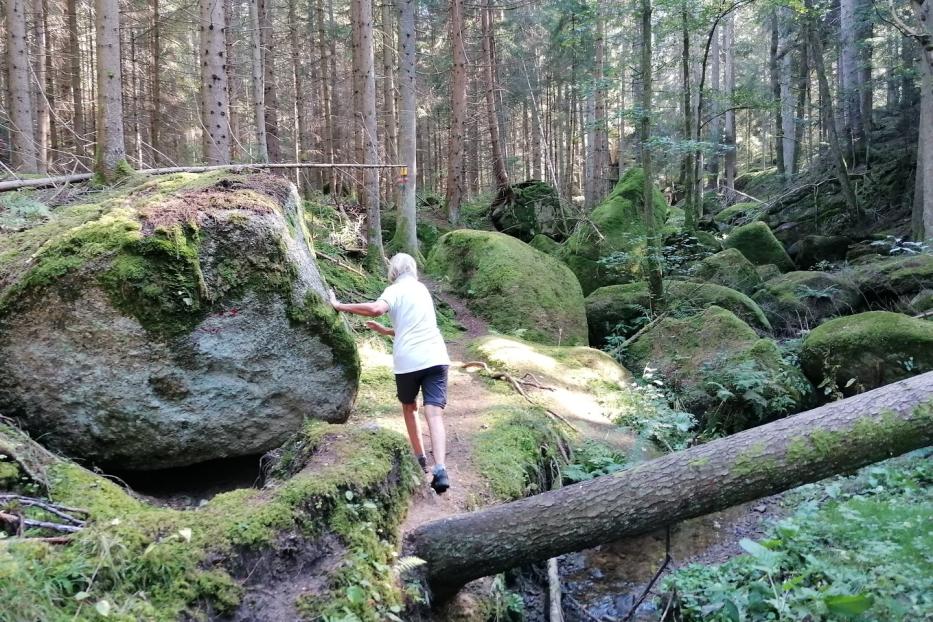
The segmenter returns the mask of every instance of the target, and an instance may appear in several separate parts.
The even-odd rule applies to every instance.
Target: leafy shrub
[[[788,413],[798,402],[788,389],[788,381],[793,381],[794,377],[782,371],[775,374],[775,370],[762,368],[756,360],[745,360],[733,366],[721,366],[705,365],[703,370],[708,370],[705,380],[707,392],[720,401],[719,405],[713,413],[709,414],[707,428],[719,428],[727,432],[740,430],[762,422],[776,415]],[[799,391],[803,392],[809,388],[801,386]]]
[[[574,483],[591,479],[626,468],[626,457],[606,445],[592,440],[586,440],[582,446],[574,448],[573,457],[573,462],[563,467],[561,471],[564,484]]]
[[[928,528],[933,520],[933,462],[928,449],[898,459],[865,468],[852,478],[839,478],[801,488],[795,500],[800,509],[771,528],[769,538],[758,543],[743,539],[741,546],[748,553],[715,566],[691,565],[672,574],[663,584],[665,591],[675,593],[676,620],[691,621],[783,620],[790,621],[869,620],[926,620],[933,609],[933,593],[930,589],[929,552],[933,546],[933,532]]]
[[[672,399],[665,393],[663,381],[655,377],[656,369],[646,368],[640,381],[631,386],[630,390],[620,395],[616,405],[618,414],[615,418],[616,424],[629,428],[635,432],[641,440],[650,442],[667,451],[679,451],[688,447],[694,437],[693,431],[698,421],[691,413],[680,410],[672,406]]]

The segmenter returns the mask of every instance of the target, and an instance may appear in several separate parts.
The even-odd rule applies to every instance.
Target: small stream
[[[566,622],[607,622],[624,620],[664,562],[666,550],[666,531],[662,530],[653,533],[618,541],[581,552],[560,557],[561,580],[564,599],[562,603]],[[670,529],[671,561],[631,619],[638,622],[657,621],[662,613],[657,606],[661,580],[672,570],[693,563],[711,564],[721,562],[742,553],[738,543],[743,538],[761,538],[769,520],[784,514],[779,495],[680,523]]]

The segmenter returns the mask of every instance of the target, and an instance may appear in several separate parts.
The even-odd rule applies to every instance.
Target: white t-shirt
[[[433,301],[429,292],[424,285],[411,275],[402,275],[380,295],[379,300],[386,302],[389,308],[388,312],[395,332],[393,347],[394,374],[402,374],[417,371],[439,365],[449,365],[449,359],[443,338],[438,328]]]

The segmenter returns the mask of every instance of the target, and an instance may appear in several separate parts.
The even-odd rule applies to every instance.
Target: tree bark
[[[382,34],[383,102],[383,138],[386,162],[394,163],[398,161],[398,153],[397,144],[398,130],[396,117],[395,76],[395,51],[393,21],[393,4],[387,0],[383,0],[381,8]],[[387,200],[391,199],[393,204],[398,208],[400,197],[398,187],[391,178],[386,179],[388,183]]]
[[[656,311],[664,305],[663,283],[660,264],[660,243],[654,209],[654,192],[651,149],[650,144],[652,101],[653,97],[652,68],[652,44],[651,17],[652,11],[651,0],[641,0],[641,24],[642,54],[640,63],[642,108],[640,123],[641,127],[640,136],[642,141],[641,160],[644,175],[643,192],[643,215],[647,246],[645,262],[652,310]]]
[[[359,0],[359,19],[360,68],[362,84],[361,98],[363,121],[364,164],[371,165],[379,164],[376,105],[376,89],[374,64],[373,10],[372,0]],[[383,266],[384,254],[381,226],[379,177],[378,168],[364,168],[363,177],[364,203],[367,214],[367,260],[371,268],[381,270]]]
[[[110,183],[129,168],[126,161],[122,101],[122,80],[120,46],[120,20],[118,0],[95,0],[95,13],[97,64],[97,125],[96,129],[97,143],[95,163],[95,171],[106,183]]]
[[[249,10],[251,37],[251,83],[253,95],[253,115],[256,134],[257,150],[257,159],[261,162],[269,162],[268,144],[266,131],[265,96],[262,45],[260,25],[260,0],[249,0]]]
[[[289,46],[292,70],[294,105],[294,153],[296,161],[305,161],[309,157],[311,150],[311,131],[309,125],[308,109],[310,105],[309,99],[306,93],[304,69],[301,61],[302,57],[301,42],[299,34],[299,21],[296,8],[296,0],[288,0],[288,20]],[[310,177],[306,175],[302,176],[300,171],[297,171],[298,177],[296,181],[299,188],[306,192],[310,187]],[[308,44],[313,41],[309,36]]]
[[[690,18],[688,1],[683,0],[681,4],[682,32],[682,53],[681,62],[684,116],[684,138],[688,141],[693,139],[694,109],[691,88],[690,63]],[[695,231],[700,216],[698,208],[701,202],[695,201],[694,193],[696,192],[694,152],[688,149],[685,155],[683,164],[685,173],[684,186],[685,221],[684,226],[687,231]]]
[[[151,83],[150,104],[150,145],[152,152],[152,162],[156,164],[162,161],[161,148],[161,116],[162,112],[161,91],[161,29],[160,0],[152,0],[151,45],[151,60],[150,79]],[[69,0],[72,7],[77,0]],[[77,50],[77,42],[75,41],[73,49]],[[77,124],[77,109],[76,111],[76,126]]]
[[[918,38],[922,47],[921,57],[919,62],[922,75],[920,99],[921,113],[918,134],[918,152],[913,210],[912,227],[915,240],[921,241],[933,238],[933,11],[930,0],[912,0],[911,4],[919,25]]]
[[[81,58],[78,35],[77,10],[77,0],[67,0],[66,7],[68,31],[68,45],[70,69],[70,92],[73,110],[72,127],[75,137],[75,149],[79,159],[85,155],[85,130],[82,84]]]
[[[38,170],[38,161],[36,145],[33,134],[32,101],[31,81],[29,77],[29,61],[27,31],[26,6],[24,0],[7,0],[6,5],[7,20],[8,84],[10,95],[10,116],[12,147],[12,165],[15,170],[32,174]]]
[[[201,110],[204,159],[209,165],[229,163],[231,139],[229,121],[229,97],[226,67],[226,21],[223,1],[218,0],[200,0],[200,9],[201,95]]]
[[[259,25],[262,57],[264,100],[265,126],[267,148],[269,159],[274,162],[281,161],[281,142],[278,125],[278,99],[275,81],[275,61],[276,55],[273,51],[275,47],[273,24],[272,0],[259,0]]]
[[[727,188],[733,191],[737,171],[736,130],[736,123],[735,110],[730,108],[734,107],[735,85],[736,76],[735,71],[735,14],[733,10],[724,19],[723,37],[725,94],[728,108],[724,116],[724,141],[725,145],[724,162],[724,170]]]
[[[393,246],[418,259],[419,253],[416,226],[417,143],[416,128],[416,39],[415,16],[417,9],[416,0],[396,0],[399,14],[399,154],[406,173],[401,191]]]
[[[464,25],[462,0],[450,0],[449,30],[453,61],[451,83],[451,121],[448,148],[448,169],[446,194],[448,221],[452,224],[457,224],[459,220],[460,207],[465,191],[464,168],[463,164],[464,154],[464,131],[466,108],[466,55],[463,34]]]
[[[48,173],[50,115],[50,108],[46,90],[48,41],[50,37],[46,27],[45,6],[45,0],[33,0],[33,25],[35,54],[34,71],[34,104],[36,115],[37,168],[39,173]]]
[[[806,6],[811,15],[808,20],[807,29],[810,49],[819,84],[821,108],[827,121],[827,126],[836,173],[849,211],[857,218],[861,218],[861,212],[850,181],[842,147],[837,132],[831,94],[824,65],[822,42],[815,19],[812,15],[812,0],[806,0]]]
[[[497,190],[500,196],[504,193],[508,193],[510,185],[499,128],[497,109],[496,84],[494,68],[494,51],[495,41],[493,31],[493,17],[491,3],[487,0],[486,6],[481,11],[482,44],[485,88],[485,97],[490,138],[490,145],[492,156],[493,171]]]
[[[514,567],[639,534],[832,476],[933,443],[933,371],[831,404],[641,464],[630,469],[510,503],[427,523],[409,534],[407,543],[412,553],[427,561],[427,575],[432,585],[439,594],[455,589],[469,581]]]

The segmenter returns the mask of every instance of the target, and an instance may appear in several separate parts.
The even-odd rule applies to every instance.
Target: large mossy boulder
[[[805,269],[813,268],[822,262],[837,262],[845,259],[849,248],[852,243],[850,238],[843,236],[808,235],[803,237],[788,249],[788,253],[798,267]]]
[[[47,223],[2,237],[4,251],[0,258],[0,403],[32,434],[57,451],[98,464],[125,469],[150,469],[184,465],[218,458],[257,454],[282,444],[309,417],[337,423],[346,419],[359,384],[359,360],[351,333],[326,302],[327,290],[317,268],[294,187],[278,176],[217,173],[203,176],[184,174],[136,181],[123,190],[105,192],[90,203],[59,208]]]
[[[525,242],[529,242],[538,234],[543,234],[555,240],[564,240],[569,233],[571,226],[565,215],[556,189],[548,183],[538,180],[528,180],[511,186],[506,190],[498,193],[490,211],[490,218],[496,230],[518,238]]]
[[[610,194],[598,205],[588,218],[579,224],[562,248],[561,257],[577,276],[585,295],[602,286],[629,282],[641,277],[647,247],[644,221],[642,217],[644,173],[641,168],[631,168],[625,172]],[[653,207],[658,233],[666,221],[667,205],[661,192],[655,187]]]
[[[713,221],[718,225],[725,228],[747,224],[757,219],[763,213],[765,205],[761,203],[751,202],[740,202],[727,207],[718,213],[713,217]]]
[[[590,294],[585,300],[591,345],[597,346],[606,343],[606,338],[611,335],[630,336],[648,322],[650,298],[647,283],[641,282],[603,287]],[[765,314],[751,298],[733,289],[711,283],[697,283],[667,279],[664,283],[666,312],[676,317],[688,316],[714,305],[727,309],[758,330],[768,332],[771,327]]]
[[[774,264],[784,272],[794,270],[794,264],[782,245],[774,235],[769,227],[764,222],[754,222],[735,228],[724,242],[724,248],[734,248],[738,250],[755,265],[761,265]]]
[[[852,313],[861,308],[863,301],[858,291],[845,280],[831,273],[804,271],[793,271],[771,279],[764,283],[759,291],[754,294],[753,298],[765,312],[775,330],[791,333],[804,329],[815,327],[828,318]]]
[[[800,359],[804,372],[816,384],[826,387],[830,395],[835,390],[848,394],[868,390],[918,374],[933,370],[933,322],[887,311],[872,311],[828,321],[812,331],[803,342]]]
[[[550,255],[559,256],[561,247],[560,243],[545,235],[539,234],[534,236],[534,237],[529,244],[535,249]]]
[[[844,273],[846,278],[872,303],[899,303],[903,298],[906,303],[923,290],[933,288],[933,253],[865,258]]]
[[[582,345],[587,343],[587,327],[582,290],[573,272],[557,259],[539,251],[513,237],[501,233],[469,230],[457,230],[444,235],[438,240],[428,260],[427,272],[444,279],[457,294],[464,297],[471,309],[502,333],[515,333],[533,341],[548,344]]]
[[[685,318],[666,317],[637,338],[630,346],[627,354],[634,369],[648,369],[675,392],[684,407],[703,418],[707,428],[730,432],[745,428],[775,417],[801,410],[810,403],[812,388],[799,370],[784,360],[773,340],[760,338],[754,330],[730,311],[717,306],[712,306],[699,313]]]
[[[693,273],[696,280],[713,283],[731,288],[745,294],[752,294],[761,285],[761,278],[755,266],[738,250],[734,248],[729,248],[705,258],[697,264]]]

